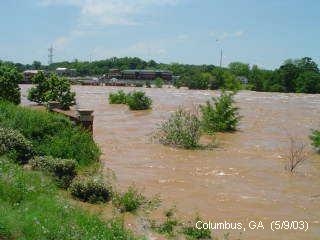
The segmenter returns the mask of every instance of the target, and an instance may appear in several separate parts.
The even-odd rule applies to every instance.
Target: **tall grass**
[[[21,132],[27,139],[31,141],[37,154],[42,155],[50,155],[54,157],[74,159],[78,162],[80,166],[85,166],[97,161],[100,156],[100,152],[99,148],[93,140],[89,133],[78,127],[73,125],[71,121],[65,117],[57,114],[51,113],[45,111],[35,110],[29,108],[17,106],[9,103],[0,101],[0,126],[17,130]]]
[[[6,158],[0,155],[0,171],[1,175],[0,182],[0,239],[57,239],[61,240],[80,239],[102,239],[114,240],[121,239],[135,239],[129,231],[125,230],[121,221],[113,220],[106,222],[101,221],[97,215],[93,215],[76,207],[73,206],[65,199],[58,194],[57,189],[51,180],[39,172],[25,171],[19,166],[12,163]]]

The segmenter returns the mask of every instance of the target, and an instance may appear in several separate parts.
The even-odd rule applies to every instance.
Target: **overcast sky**
[[[8,60],[16,62],[29,63],[36,59],[47,65],[48,59],[48,48],[52,44],[54,48],[54,61],[71,60],[95,60],[113,57],[134,56],[140,57],[146,60],[153,59],[157,61],[168,63],[175,62],[197,64],[211,64],[218,65],[221,47],[223,51],[223,66],[233,61],[240,61],[261,66],[265,68],[274,68],[279,66],[285,59],[309,56],[319,63],[320,59],[320,1],[310,0],[301,1],[293,0],[219,0],[63,0],[1,0],[0,15],[0,59]]]

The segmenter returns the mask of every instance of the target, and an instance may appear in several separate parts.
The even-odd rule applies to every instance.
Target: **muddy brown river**
[[[234,97],[242,118],[237,132],[217,135],[218,147],[213,150],[185,150],[168,147],[150,141],[150,137],[160,123],[179,107],[192,108],[198,104],[202,104],[213,96],[218,96],[219,91],[208,91],[167,88],[159,89],[143,89],[153,100],[153,109],[146,111],[131,111],[124,105],[108,105],[108,93],[122,88],[126,93],[134,88],[128,88],[97,86],[74,86],[77,96],[77,102],[80,108],[89,108],[94,110],[94,138],[103,150],[102,161],[105,169],[111,168],[116,175],[119,188],[125,188],[133,183],[142,188],[147,196],[161,195],[163,209],[175,205],[182,216],[193,216],[197,213],[205,219],[215,222],[241,222],[246,229],[240,236],[238,231],[216,231],[220,234],[227,232],[231,233],[231,239],[270,239],[320,239],[320,157],[311,146],[308,137],[312,128],[320,128],[320,95],[293,94],[241,91]],[[293,175],[284,170],[289,143],[289,135],[308,144],[308,159]],[[269,224],[274,220],[301,220],[309,222],[309,230],[305,231],[286,230],[272,231]],[[249,221],[262,222],[265,229],[250,230],[248,225]],[[24,97],[28,85],[22,85],[23,93],[23,104],[30,104]]]

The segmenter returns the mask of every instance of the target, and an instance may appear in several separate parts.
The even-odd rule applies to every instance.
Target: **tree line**
[[[179,77],[175,78],[174,85],[177,87],[185,86],[191,89],[217,89],[221,88],[234,90],[245,89],[257,91],[284,92],[320,93],[320,74],[318,66],[311,58],[307,57],[293,60],[293,59],[286,60],[280,67],[273,70],[262,69],[256,65],[250,66],[249,64],[240,62],[232,62],[226,67],[222,68],[212,65],[198,65],[174,63],[168,64],[155,62],[154,60],[146,61],[136,57],[130,57],[118,58],[114,57],[108,59],[90,62],[75,60],[71,62],[66,61],[54,63],[48,66],[44,65],[35,60],[32,64],[26,64],[7,62],[0,62],[0,64],[14,67],[20,72],[30,69],[53,71],[58,67],[65,67],[71,69],[75,69],[78,76],[100,76],[106,73],[112,68],[116,68],[121,70],[128,69],[153,69],[168,70],[172,71],[174,75]]]

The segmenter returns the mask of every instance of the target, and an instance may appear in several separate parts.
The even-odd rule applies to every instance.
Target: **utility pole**
[[[51,47],[47,50],[49,51],[48,58],[48,63],[50,66],[53,62],[53,55],[54,57],[53,53],[53,49],[54,51],[52,44]]]
[[[222,61],[223,53],[221,42],[219,38],[217,38],[216,41],[219,45],[220,42],[220,48],[221,46],[220,53],[220,64],[219,64],[221,69],[222,65]]]
[[[220,69],[222,66],[222,58],[223,54],[222,49],[221,47],[220,56]]]

